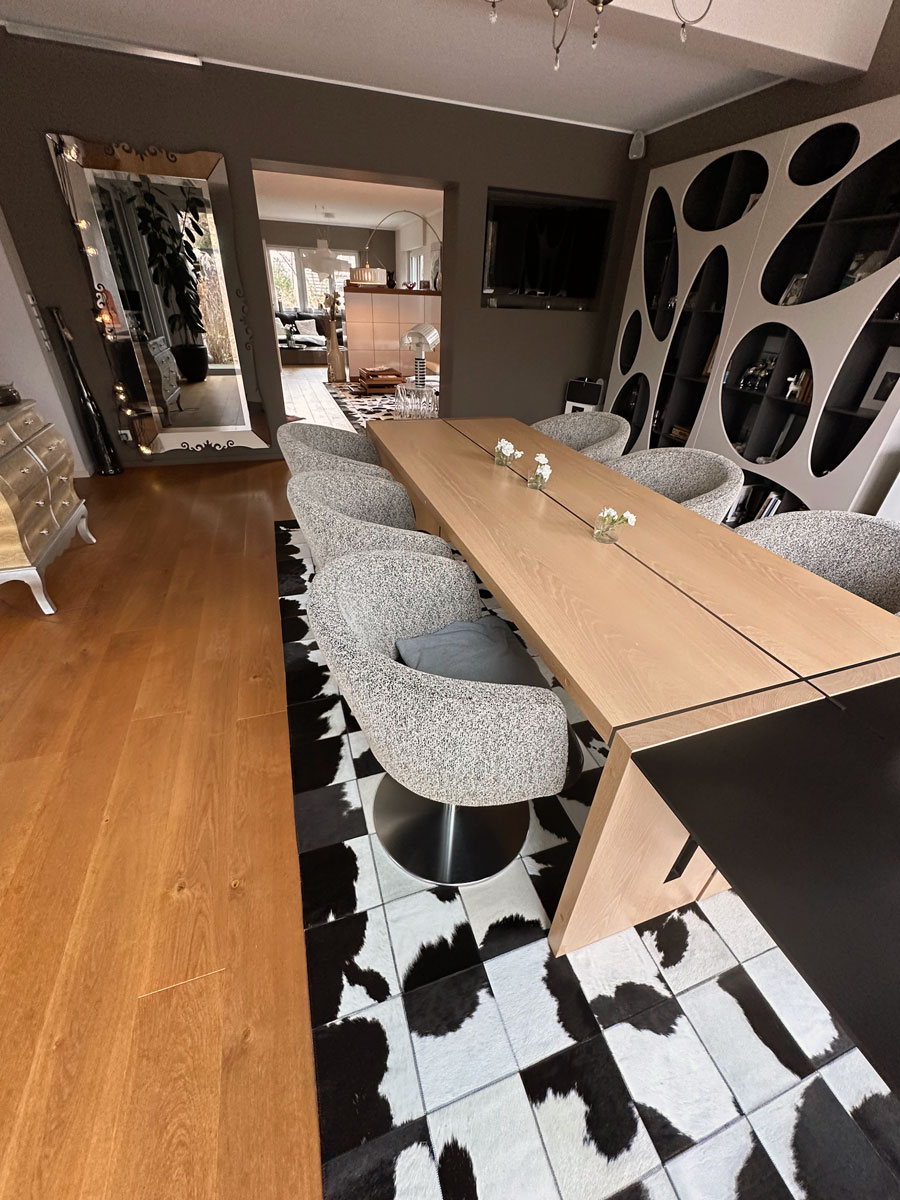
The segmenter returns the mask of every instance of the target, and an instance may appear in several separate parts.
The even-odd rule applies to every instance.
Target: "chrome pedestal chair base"
[[[494,806],[464,806],[440,803],[411,792],[386,773],[377,790],[373,810],[375,831],[384,849],[399,866],[414,876],[435,884],[461,885],[478,882],[496,875],[513,861],[521,849],[528,831],[530,817],[528,801]]]

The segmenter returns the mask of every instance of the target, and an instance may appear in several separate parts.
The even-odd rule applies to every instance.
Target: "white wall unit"
[[[715,451],[788,491],[809,508],[876,512],[896,476],[900,455],[900,387],[896,388],[855,446],[825,473],[815,474],[813,463],[822,471],[822,453],[813,454],[813,445],[823,417],[833,386],[846,362],[851,375],[860,335],[900,341],[895,329],[873,330],[867,323],[895,285],[900,289],[900,257],[894,257],[859,283],[790,307],[766,301],[761,290],[762,273],[782,241],[813,205],[875,155],[896,142],[900,131],[900,96],[656,169],[650,174],[636,251],[626,294],[606,405],[611,410],[627,381],[641,372],[650,382],[650,400],[633,448],[642,449],[659,439],[652,422],[664,366],[682,315],[687,292],[714,247],[722,246],[728,255],[728,291],[717,351],[687,445]],[[798,336],[808,352],[813,376],[812,399],[800,434],[781,457],[770,463],[749,462],[734,447],[723,418],[722,379],[735,349],[750,331],[770,323],[782,325]],[[764,157],[769,167],[768,182],[757,204],[727,227],[704,233],[688,226],[683,210],[684,196],[702,168],[735,150],[754,150]],[[675,313],[666,337],[659,341],[652,332],[644,281],[645,232],[651,199],[660,186],[669,194],[675,213],[678,259]],[[795,152],[813,132],[848,121],[859,130],[859,145],[844,166],[817,184],[802,186],[791,181],[789,167]],[[854,222],[867,222],[866,229],[900,223],[900,213],[893,207],[881,218],[883,198],[874,197],[876,216],[832,218],[829,244],[810,227],[809,237],[820,237],[810,274]],[[630,371],[621,370],[620,350],[627,323],[636,311],[641,315],[641,337]],[[900,230],[883,234],[891,243],[890,255],[900,255]],[[891,296],[891,308],[900,309],[899,289]],[[836,394],[824,420],[833,423]],[[838,197],[853,191],[854,181]]]

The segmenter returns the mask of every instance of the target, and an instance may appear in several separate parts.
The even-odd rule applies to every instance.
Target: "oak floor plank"
[[[34,759],[21,759],[0,765],[0,904],[21,860],[35,823],[47,803],[52,780],[59,773],[61,756],[57,754]]]
[[[74,730],[68,752],[61,756],[60,770],[47,787],[47,804],[40,810],[0,908],[0,1018],[3,1069],[0,1073],[0,1156],[5,1152],[15,1121],[19,1098],[31,1070],[49,1002],[55,984],[101,826],[109,792],[122,754],[130,719],[147,656],[147,644],[133,640],[113,639],[103,666],[85,700],[80,719],[86,727]]]
[[[228,962],[236,964],[225,975],[225,1021],[222,1068],[219,1186],[220,1200],[242,1200],[249,1195],[283,1199],[318,1194],[320,1186],[319,1145],[314,1103],[315,1088],[307,1007],[305,953],[302,939],[296,936],[295,923],[300,894],[298,859],[293,847],[292,789],[288,755],[288,734],[283,714],[272,714],[238,722],[234,817],[228,863],[231,882],[228,915]],[[275,1150],[288,1142],[295,1152],[287,1159]],[[304,1047],[303,1054],[284,1054],[286,1046]]]
[[[131,723],[103,816],[28,1084],[22,1098],[11,1151],[4,1164],[2,1187],[15,1196],[96,1195],[92,1182],[98,1167],[109,1162],[117,1108],[123,1085],[140,980],[147,951],[144,935],[151,893],[148,883],[155,875],[171,799],[182,728],[178,716]]]
[[[106,1193],[108,1200],[216,1200],[221,1040],[224,971],[143,997],[138,1004],[112,1166]],[[267,1194],[254,1189],[246,1195],[262,1198]]]

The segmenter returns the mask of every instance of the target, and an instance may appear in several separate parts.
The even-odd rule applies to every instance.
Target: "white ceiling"
[[[736,0],[715,0],[708,20],[681,45],[670,0],[615,0],[602,15],[602,39],[596,53],[589,48],[594,9],[582,0],[571,0],[573,17],[559,72],[552,71],[551,16],[545,0],[505,0],[498,4],[499,21],[491,27],[485,0],[356,0],[253,0],[148,0],[135,6],[116,0],[3,0],[5,21],[58,29],[201,57],[205,59],[622,130],[653,129],[764,86],[789,73],[815,79],[867,65],[891,0],[868,0],[862,7],[837,0],[753,0],[752,17]],[[700,0],[680,0],[690,13],[700,9]]]
[[[281,172],[255,170],[253,174],[260,219],[266,220],[299,221],[320,224],[372,227],[394,209],[409,209],[427,216],[442,208],[443,200],[442,191]],[[397,229],[415,218],[400,214],[385,222],[384,228]]]

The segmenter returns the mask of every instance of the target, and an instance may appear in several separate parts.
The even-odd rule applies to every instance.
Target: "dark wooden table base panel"
[[[893,1089],[900,1091],[900,680],[893,680],[637,752],[635,762]]]

